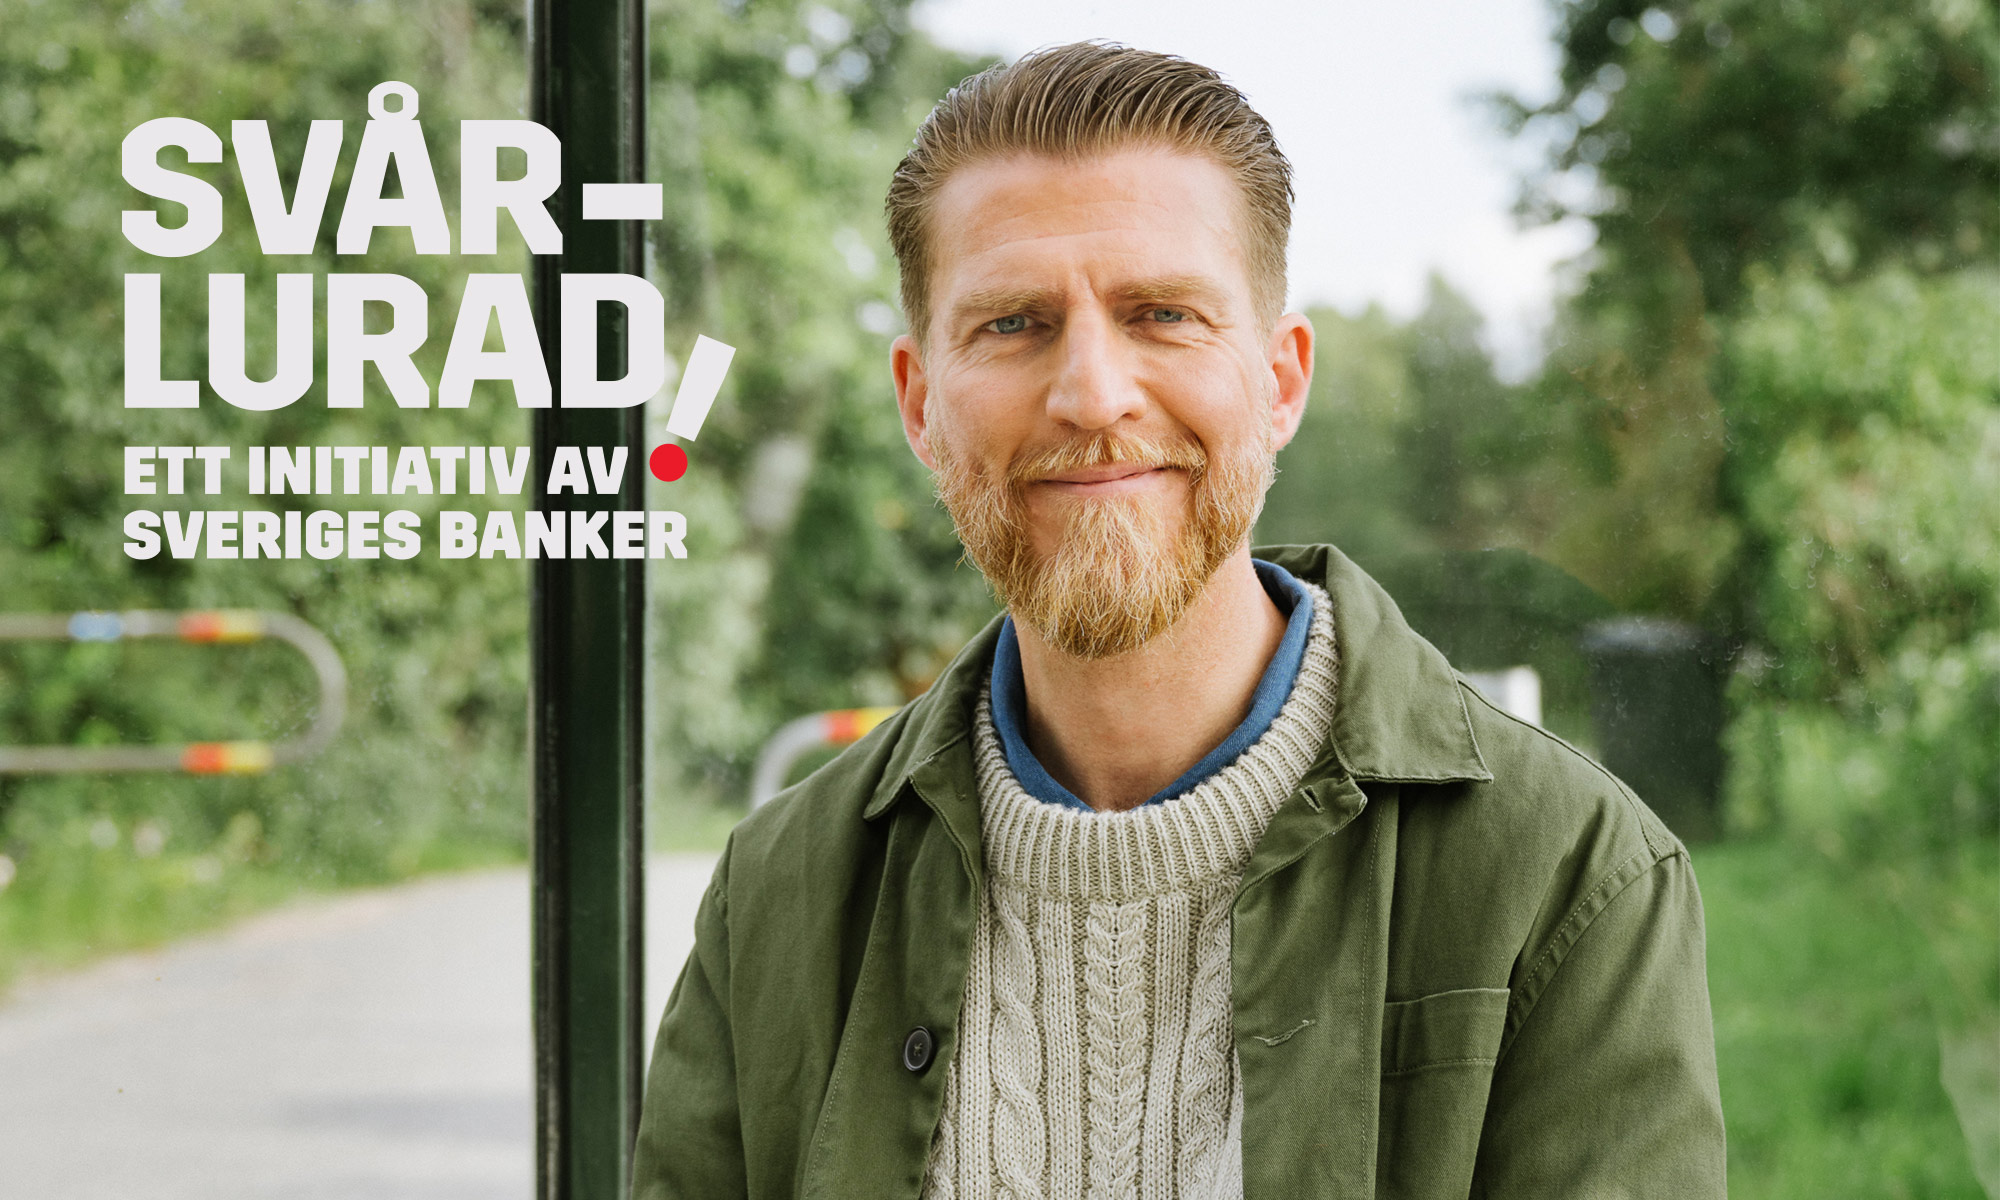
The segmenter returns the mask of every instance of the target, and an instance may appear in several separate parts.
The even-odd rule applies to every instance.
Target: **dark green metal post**
[[[644,559],[536,559],[532,565],[533,770],[533,996],[536,1051],[538,1200],[623,1200],[642,1091],[642,988]],[[550,205],[565,240],[561,256],[536,258],[533,286],[543,350],[555,388],[555,407],[535,412],[532,434],[538,505],[546,510],[643,509],[643,409],[566,409],[561,406],[559,291],[562,273],[643,273],[643,232],[638,222],[582,220],[582,184],[636,182],[642,177],[645,46],[642,0],[531,0],[530,45],[533,117],[554,131],[562,144],[562,185]],[[556,446],[622,446],[631,452],[619,496],[548,496],[545,477]],[[623,375],[628,333],[620,306],[604,305],[599,333],[600,378]]]

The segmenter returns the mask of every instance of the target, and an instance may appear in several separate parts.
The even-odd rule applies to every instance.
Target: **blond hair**
[[[975,160],[1022,152],[1072,160],[1128,148],[1159,148],[1207,156],[1230,172],[1242,191],[1244,247],[1255,314],[1262,327],[1272,329],[1283,310],[1292,192],[1290,167],[1267,123],[1234,87],[1211,69],[1181,58],[1103,42],[1078,42],[1044,49],[966,79],[943,98],[917,131],[914,144],[894,173],[885,204],[890,240],[899,263],[901,299],[908,326],[920,341],[927,341],[930,295],[929,219],[935,195],[953,171]]]

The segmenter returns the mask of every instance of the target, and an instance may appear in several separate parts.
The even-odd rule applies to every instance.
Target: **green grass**
[[[208,845],[140,853],[133,845],[133,828],[116,826],[98,845],[90,836],[103,820],[78,817],[46,836],[32,851],[7,860],[13,872],[0,867],[0,995],[23,975],[74,967],[104,955],[146,948],[216,928],[280,905],[346,888],[377,885],[422,875],[527,861],[519,846],[442,838],[395,848],[381,860],[336,870],[281,854],[265,842],[259,825],[245,814]],[[649,815],[649,848],[656,853],[719,852],[743,810],[706,803],[658,804]]]
[[[1729,1193],[1740,1200],[1843,1197],[1982,1198],[1964,1135],[1939,1077],[1938,1018],[1959,1019],[1990,1004],[1983,945],[1994,938],[1996,881],[1991,844],[1974,847],[1953,870],[1875,866],[1840,868],[1816,852],[1776,839],[1695,848],[1694,858],[1707,915],[1709,976],[1729,1152]],[[1940,911],[1959,914],[1956,924],[1934,920]]]
[[[24,861],[19,874],[0,897],[0,990],[23,974],[74,966],[100,955],[159,944],[283,902],[303,889],[299,881],[267,867],[230,864],[226,867],[205,856],[174,856],[142,861],[106,852],[35,856]]]
[[[383,884],[421,875],[527,861],[519,845],[441,837],[395,846],[378,861],[348,863],[342,870],[283,853],[266,842],[260,824],[242,813],[210,845],[172,845],[145,853],[135,847],[134,826],[110,824],[106,818],[75,817],[43,833],[37,844],[0,865],[0,995],[22,975],[70,968],[108,954],[147,948],[208,930],[283,904],[345,888]],[[658,804],[649,815],[649,848],[655,853],[720,852],[730,829],[745,813],[739,808],[704,803]]]

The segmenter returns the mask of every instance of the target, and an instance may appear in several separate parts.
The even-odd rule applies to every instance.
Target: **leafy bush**
[[[1760,277],[1728,344],[1724,393],[1733,442],[1731,468],[1750,537],[1746,573],[1765,659],[1760,676],[1742,687],[1743,724],[1735,736],[1742,794],[1785,816],[1826,826],[1857,845],[1933,842],[1993,831],[2000,822],[2000,342],[2000,273],[1967,272],[1925,280],[1893,272],[1853,285],[1831,285],[1802,276]]]

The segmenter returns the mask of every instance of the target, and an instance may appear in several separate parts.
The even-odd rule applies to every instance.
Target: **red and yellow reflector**
[[[185,613],[178,618],[178,632],[183,641],[199,643],[229,643],[259,640],[266,635],[265,622],[261,614],[254,610],[204,610]]]
[[[867,707],[863,708],[830,711],[822,714],[825,740],[832,745],[846,745],[857,741],[897,711],[894,707]]]
[[[259,741],[236,741],[232,742],[201,742],[188,745],[182,753],[181,766],[186,773],[201,775],[238,774],[255,774],[270,770],[275,760],[271,744]]]

